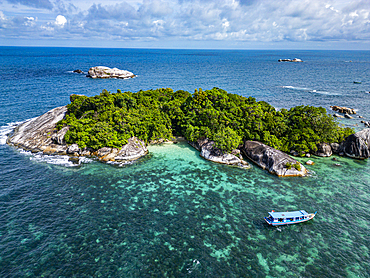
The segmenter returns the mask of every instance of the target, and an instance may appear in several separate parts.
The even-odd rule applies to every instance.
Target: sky
[[[86,47],[138,48],[211,49],[315,49],[344,50],[370,50],[370,0],[166,0],[130,0],[124,1],[106,0],[0,0],[0,46],[41,46]]]

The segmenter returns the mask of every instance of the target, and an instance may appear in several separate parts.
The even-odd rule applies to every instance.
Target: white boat
[[[270,225],[275,226],[282,225],[295,224],[305,222],[310,220],[314,218],[317,212],[310,214],[305,211],[305,210],[286,212],[276,212],[273,210],[270,212],[268,212],[269,216],[268,217],[264,217],[265,221]]]

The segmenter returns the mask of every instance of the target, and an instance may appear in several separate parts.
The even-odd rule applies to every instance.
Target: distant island
[[[295,59],[279,59],[278,62],[304,62],[302,60],[298,58],[293,58]]]
[[[104,66],[97,66],[95,67],[91,67],[88,72],[86,76],[87,77],[95,79],[106,79],[110,78],[123,79],[133,78],[137,76],[136,75],[126,70],[121,70],[117,68],[111,68]],[[73,73],[84,74],[83,70],[78,69],[77,70],[73,70]]]
[[[260,166],[278,175],[304,175],[306,170],[301,164],[286,154],[287,152],[296,156],[308,156],[312,154],[322,156],[330,156],[333,152],[357,158],[369,158],[368,142],[361,143],[359,138],[368,138],[368,129],[358,135],[353,129],[341,127],[332,115],[326,113],[325,107],[299,106],[278,111],[265,101],[257,101],[252,97],[245,97],[217,88],[209,90],[196,89],[193,94],[183,90],[174,91],[168,87],[134,93],[118,91],[113,94],[104,89],[101,94],[91,97],[75,94],[70,96],[71,103],[65,107],[55,108],[42,116],[18,126],[15,131],[8,139],[9,144],[33,151],[40,151],[51,154],[68,154],[74,156],[95,156],[104,161],[132,160],[147,154],[146,145],[160,143],[166,141],[176,141],[176,136],[184,137],[190,144],[199,150],[204,158],[221,163],[247,165],[243,158],[243,154]]]

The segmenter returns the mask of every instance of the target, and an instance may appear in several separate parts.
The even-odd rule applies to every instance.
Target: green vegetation
[[[329,143],[340,142],[346,137],[355,132],[351,129],[340,127],[334,118],[326,113],[323,107],[299,106],[278,111],[272,106],[262,100],[258,102],[253,98],[228,93],[221,89],[215,88],[205,91],[199,89],[192,95],[188,92],[180,90],[175,92],[170,88],[135,92],[111,93],[105,90],[99,95],[92,97],[72,95],[66,118],[57,124],[58,130],[67,125],[71,127],[64,138],[68,144],[77,143],[80,148],[89,147],[95,149],[103,147],[120,147],[125,144],[130,137],[135,136],[148,143],[160,139],[170,139],[176,135],[185,136],[186,140],[195,141],[201,138],[207,138],[214,141],[217,147],[224,151],[228,152],[236,148],[245,140],[257,140],[282,151],[287,152],[293,149],[302,154],[306,152],[317,150],[316,144],[324,142]]]
[[[301,164],[298,162],[297,162],[294,164],[290,162],[287,162],[285,166],[286,166],[287,169],[291,169],[293,166],[296,170],[300,171],[301,169]]]

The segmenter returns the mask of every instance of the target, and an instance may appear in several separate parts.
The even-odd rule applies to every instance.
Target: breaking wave
[[[83,164],[92,163],[93,159],[85,157],[78,157],[78,159],[74,160],[70,160],[70,157],[66,155],[47,155],[40,152],[38,153],[33,153],[29,151],[21,150],[20,149],[20,153],[30,157],[30,160],[33,161],[41,163],[45,163],[62,166],[67,167],[77,167],[82,165]]]
[[[11,133],[15,128],[17,126],[26,121],[22,121],[18,122],[8,123],[7,125],[3,126],[0,127],[0,145],[5,145],[6,143],[7,138],[9,133]]]

